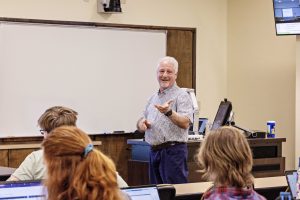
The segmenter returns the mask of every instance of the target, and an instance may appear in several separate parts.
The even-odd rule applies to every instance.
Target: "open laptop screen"
[[[19,181],[15,182],[0,182],[0,200],[8,200],[6,199],[21,200],[27,199],[34,200],[45,200],[47,196],[47,191],[46,189],[41,182],[42,181]]]
[[[129,195],[132,200],[160,200],[157,187],[153,186],[149,187],[145,186],[144,187],[140,187],[126,188],[122,188],[121,190]]]
[[[208,121],[208,119],[206,118],[199,118],[199,134],[204,134],[205,133],[206,125]]]
[[[296,189],[297,181],[297,172],[296,170],[292,170],[290,171],[286,171],[285,173],[288,185],[290,189],[291,194],[294,200],[295,198],[296,200],[297,193]]]

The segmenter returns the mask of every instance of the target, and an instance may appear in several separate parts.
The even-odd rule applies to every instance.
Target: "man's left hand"
[[[156,104],[155,106],[160,112],[164,114],[164,113],[168,112],[171,108],[171,106],[174,101],[175,100],[170,100],[161,105]]]

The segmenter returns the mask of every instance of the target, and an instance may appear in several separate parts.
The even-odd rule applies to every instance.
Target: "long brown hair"
[[[72,200],[76,199],[81,200],[120,200],[120,192],[117,183],[115,166],[112,160],[96,149],[94,149],[84,156],[84,150],[91,142],[89,136],[81,130],[75,127],[69,126],[61,126],[61,127],[54,129],[48,137],[43,141],[42,145],[44,152],[44,157],[47,168],[47,173],[48,177],[45,181],[48,190],[49,200]]]
[[[204,176],[212,181],[218,186],[226,186],[241,187],[252,186],[253,182],[253,176],[251,175],[251,171],[253,162],[252,153],[247,140],[244,135],[235,128],[225,126],[209,133],[204,140],[201,145],[200,150],[198,155],[198,159],[202,172]]]

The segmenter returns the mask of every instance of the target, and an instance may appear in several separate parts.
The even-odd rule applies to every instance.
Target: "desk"
[[[282,143],[287,140],[284,138],[257,138],[255,139],[248,139],[248,142],[253,153],[253,164],[252,173],[256,178],[267,177],[273,177],[280,176],[284,175],[285,165],[285,157],[282,157]],[[149,144],[141,139],[131,139],[126,141],[129,146],[130,144],[131,153],[131,157],[128,161],[128,184],[132,186],[139,185],[145,185],[149,184],[149,177],[148,172],[149,162],[149,154],[150,148]],[[187,163],[189,171],[189,175],[188,177],[189,183],[199,182],[203,181],[199,172],[199,166],[195,158],[198,152],[198,150],[202,142],[198,140],[192,140],[187,142],[188,150],[188,156]]]
[[[256,178],[254,180],[254,185],[255,189],[273,188],[274,187],[287,187],[288,185],[285,176],[276,176],[278,177],[274,177]]]
[[[6,178],[9,178],[11,174],[15,171],[15,168],[3,167],[0,166],[0,181],[4,181],[8,179]]]
[[[41,143],[32,143],[28,144],[18,144],[2,145],[0,146],[0,150],[4,150],[19,149],[37,149],[41,148]],[[100,141],[92,141],[93,145],[96,146],[102,145],[102,142]]]
[[[280,192],[285,191],[288,186],[287,184],[286,177],[284,176],[279,176],[277,177],[260,178],[256,178],[254,181],[254,183],[255,191],[264,196],[268,199],[276,199],[276,197],[278,197]]]
[[[277,177],[255,178],[254,181],[254,187],[255,191],[264,196],[268,199],[274,199],[278,196],[280,191],[285,191],[287,184],[285,176],[279,176]],[[212,182],[199,182],[197,183],[179,184],[175,184],[174,186],[176,190],[176,200],[187,200],[187,199],[191,200],[195,199],[199,200],[204,192],[210,187],[212,186]]]
[[[176,197],[193,196],[195,195],[200,196],[209,188],[213,185],[212,182],[197,182],[199,183],[195,183],[179,184],[175,184],[174,186],[176,190]],[[199,197],[198,199],[200,199]]]

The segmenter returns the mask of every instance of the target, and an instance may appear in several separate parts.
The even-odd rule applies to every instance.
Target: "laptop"
[[[156,186],[150,185],[152,186],[139,186],[135,187],[121,188],[121,190],[127,194],[132,200],[160,200],[159,193],[158,194],[158,189]]]
[[[23,200],[27,199],[34,200],[46,200],[47,198],[47,190],[40,180],[35,180],[33,181],[25,181],[5,182],[0,182],[0,200],[5,200],[9,199],[18,200]]]
[[[293,199],[296,199],[297,195],[297,188],[296,190],[297,182],[297,171],[295,170],[289,170],[291,171],[286,171],[285,174],[288,185],[290,189],[290,193],[291,193]]]
[[[206,127],[208,120],[207,118],[199,118],[199,131],[198,129],[199,134],[205,134],[206,128]]]

